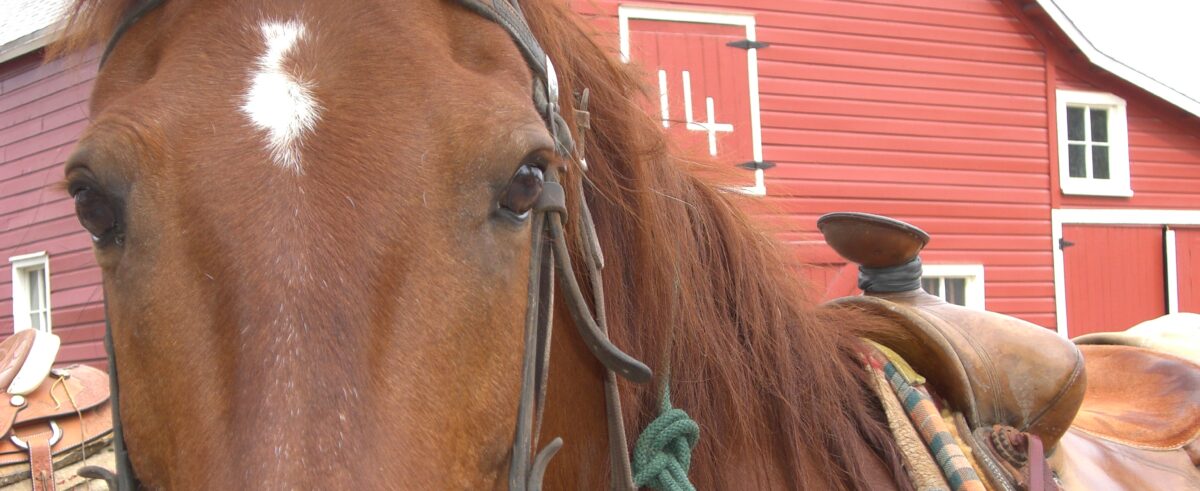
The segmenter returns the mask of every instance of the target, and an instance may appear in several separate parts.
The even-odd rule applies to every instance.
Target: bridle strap
[[[555,169],[548,169],[542,194],[534,208],[531,229],[531,251],[522,372],[522,384],[509,475],[509,490],[539,490],[547,463],[563,444],[561,438],[555,438],[535,456],[530,455],[538,436],[545,403],[550,345],[555,272],[548,271],[557,267],[558,283],[578,331],[591,351],[606,368],[604,384],[612,487],[619,490],[634,490],[632,473],[616,375],[638,382],[648,381],[652,374],[646,366],[613,346],[607,336],[600,260],[591,217],[586,204],[581,202],[582,232],[579,242],[584,246],[583,261],[587,268],[596,313],[594,317],[576,278],[562,221],[566,213],[565,196]],[[582,197],[582,181],[576,180],[575,190]]]
[[[103,67],[108,58],[125,32],[146,14],[163,4],[166,0],[143,0],[133,9],[128,12],[121,21],[107,43],[103,52],[100,58],[99,67]]]
[[[579,244],[584,250],[582,255],[592,296],[593,312],[577,281],[563,226],[566,216],[566,199],[555,169],[547,169],[544,189],[534,209],[536,216],[532,224],[531,252],[520,401],[510,465],[509,490],[539,490],[545,467],[563,443],[559,437],[554,439],[530,461],[533,446],[536,442],[544,409],[550,343],[553,294],[553,274],[543,271],[552,262],[557,266],[560,286],[572,318],[585,344],[606,370],[604,383],[612,488],[620,490],[634,490],[634,485],[616,375],[637,383],[649,382],[653,374],[647,366],[615,347],[608,338],[602,278],[603,257],[590,211],[583,193],[582,179],[575,179],[575,193],[579,197],[581,218]],[[504,28],[526,60],[534,77],[533,101],[556,142],[558,154],[568,159],[576,150],[581,169],[587,170],[582,148],[575,147],[570,131],[560,113],[558,82],[553,66],[533,34],[516,0],[458,0],[465,7]],[[585,90],[580,99],[581,129],[591,126],[586,109],[588,94]]]

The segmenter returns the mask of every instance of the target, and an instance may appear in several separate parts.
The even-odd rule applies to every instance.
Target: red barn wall
[[[77,224],[71,199],[60,188],[64,162],[85,125],[87,117],[86,103],[96,69],[94,58],[57,60],[44,64],[40,55],[35,53],[0,64],[0,258],[6,266],[0,277],[0,335],[10,334],[12,326],[12,277],[7,257],[46,250],[49,256],[52,317],[52,332],[60,336],[63,343],[59,358],[60,363],[84,362],[103,364],[103,298],[99,270],[95,263],[88,234]]]
[[[837,258],[823,244],[814,224],[818,216],[831,211],[862,211],[889,215],[921,226],[934,237],[923,257],[927,263],[984,264],[987,309],[1015,315],[1050,328],[1056,327],[1050,233],[1050,163],[1048,136],[1046,59],[1042,46],[1004,2],[984,0],[955,1],[899,0],[885,4],[810,0],[693,0],[685,2],[653,2],[652,6],[753,13],[757,39],[771,46],[757,51],[764,159],[779,164],[766,172],[767,210],[759,218],[807,260],[834,266],[811,275],[846,287],[854,282],[838,281]],[[597,26],[615,35],[619,1],[601,0],[592,5],[578,4],[578,10],[599,15]]]

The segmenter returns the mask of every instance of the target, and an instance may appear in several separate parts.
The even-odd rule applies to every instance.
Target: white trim
[[[1177,258],[1176,241],[1176,234],[1175,230],[1168,228],[1164,234],[1164,248],[1166,277],[1165,279],[1167,291],[1168,314],[1179,313]]]
[[[1061,192],[1066,195],[1078,195],[1124,197],[1129,197],[1133,195],[1130,178],[1130,164],[1128,146],[1128,130],[1125,99],[1107,93],[1078,91],[1058,89],[1056,93],[1056,108],[1058,151],[1058,168]],[[1108,125],[1107,131],[1109,155],[1109,179],[1097,179],[1089,177],[1071,177],[1069,173],[1069,153],[1067,116],[1068,106],[1093,108],[1106,110]],[[1085,173],[1091,174],[1091,151],[1085,153],[1088,163],[1085,167]],[[1085,112],[1085,128],[1089,129],[1086,140],[1090,141],[1090,122]],[[1087,148],[1091,148],[1090,142]]]
[[[1054,274],[1055,299],[1057,332],[1064,337],[1068,337],[1068,327],[1066,311],[1065,276],[1063,251],[1058,245],[1063,236],[1063,224],[1147,225],[1200,225],[1200,210],[1115,209],[1051,209],[1052,238],[1051,242]]]
[[[2,45],[0,45],[0,63],[6,62],[42,48],[58,37],[64,26],[63,22],[55,22],[50,25],[27,34]]]
[[[754,16],[745,14],[721,13],[687,9],[670,9],[621,5],[618,9],[620,54],[622,61],[628,63],[630,59],[630,44],[629,23],[630,19],[635,19],[744,26],[746,39],[756,41]],[[757,48],[751,48],[747,50],[747,66],[752,146],[752,159],[762,163],[763,159],[757,59]],[[762,169],[755,169],[754,186],[731,188],[748,195],[765,196],[767,192],[764,181],[764,173]]]
[[[46,315],[42,331],[51,332],[52,312],[49,257],[45,250],[33,253],[9,257],[12,280],[12,297],[13,331],[17,332],[31,328],[29,304],[30,293],[29,287],[23,273],[32,269],[40,269],[44,271],[43,282],[43,290],[45,303],[44,308]]]
[[[657,72],[658,78],[661,116],[662,124],[664,128],[669,128],[670,124],[669,117],[670,113],[669,108],[669,100],[667,88],[667,75],[665,70],[659,69]]]
[[[1200,101],[1193,98],[1126,65],[1097,49],[1072,22],[1053,0],[1036,0],[1050,18],[1067,36],[1091,63],[1196,116],[1200,116]]]
[[[984,265],[980,264],[922,264],[922,277],[959,278],[966,279],[965,294],[966,307],[981,310],[986,310]]]

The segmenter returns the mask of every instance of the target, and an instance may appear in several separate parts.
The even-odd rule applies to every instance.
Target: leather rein
[[[545,182],[531,219],[531,251],[519,405],[509,469],[509,489],[513,491],[540,490],[548,462],[562,446],[562,439],[557,437],[534,454],[545,409],[551,339],[556,269],[561,290],[577,330],[591,352],[605,368],[604,388],[609,449],[611,488],[623,491],[635,490],[616,376],[637,383],[646,383],[653,377],[650,369],[612,344],[608,337],[601,272],[604,260],[584,191],[582,179],[574,179],[573,191],[579,198],[580,237],[576,237],[592,298],[591,307],[577,279],[563,224],[567,218],[566,196],[555,167],[544,170]],[[566,160],[577,160],[582,171],[588,170],[582,144],[576,146],[568,126],[560,113],[558,80],[553,65],[529,27],[517,0],[454,0],[471,11],[498,24],[509,34],[527,62],[534,79],[532,101],[555,141],[555,151]],[[106,314],[105,345],[109,363],[117,470],[117,475],[96,471],[94,477],[106,478],[111,490],[132,491],[139,487],[125,447],[120,417],[116,355]],[[124,32],[144,15],[162,4],[166,0],[145,0],[126,15],[105,48],[100,62],[102,66]],[[588,93],[585,88],[574,114],[581,140],[589,127],[587,107]]]

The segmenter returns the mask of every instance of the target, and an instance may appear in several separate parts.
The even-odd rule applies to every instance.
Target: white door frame
[[[1066,304],[1064,258],[1063,250],[1058,246],[1063,238],[1063,225],[1160,225],[1175,226],[1200,226],[1200,210],[1118,209],[1052,209],[1051,213],[1052,229],[1052,239],[1051,243],[1053,260],[1057,332],[1064,337],[1068,337],[1068,324]],[[1168,231],[1166,244],[1167,260],[1165,265],[1167,282],[1167,296],[1169,304],[1169,310],[1173,312],[1178,310],[1178,289],[1177,264],[1174,257],[1175,247],[1173,231]]]
[[[746,39],[755,41],[755,20],[754,15],[684,9],[669,9],[650,7],[620,5],[618,11],[621,60],[627,63],[630,59],[630,36],[629,25],[630,19],[634,19],[744,26]],[[748,48],[747,53],[747,61],[752,148],[753,159],[758,162],[763,162],[757,57],[757,48]],[[762,196],[766,194],[763,169],[755,169],[755,185],[736,188],[740,192],[752,195]]]

